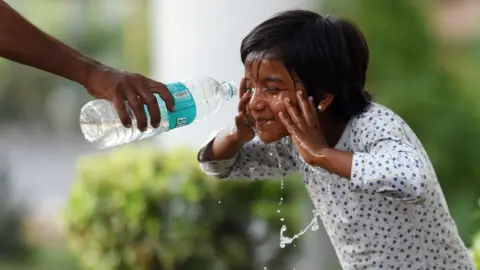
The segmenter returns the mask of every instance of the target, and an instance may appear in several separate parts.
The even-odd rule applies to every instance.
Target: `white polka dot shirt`
[[[222,178],[246,178],[254,180],[269,178],[279,178],[291,172],[300,171],[309,194],[316,208],[321,214],[321,218],[338,256],[343,269],[419,269],[424,270],[443,269],[447,270],[460,269],[476,269],[449,213],[448,208],[434,170],[425,151],[417,137],[404,121],[392,111],[379,104],[372,103],[366,112],[351,119],[335,148],[354,153],[352,167],[351,180],[332,174],[318,167],[312,166],[303,162],[290,138],[285,138],[278,142],[267,145],[263,144],[256,138],[248,144],[232,159],[220,161],[208,161],[203,158],[203,148],[199,153],[199,163],[204,172]],[[205,147],[211,147],[211,142]]]

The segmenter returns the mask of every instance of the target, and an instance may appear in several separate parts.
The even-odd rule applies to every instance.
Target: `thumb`
[[[235,122],[237,127],[240,128],[250,128],[249,122],[247,117],[246,114],[242,111],[243,112],[239,112],[235,118]]]
[[[254,135],[254,130],[248,120],[248,118],[244,112],[240,112],[235,118],[235,123],[237,131],[237,135],[242,139],[240,140],[248,141],[252,139]]]

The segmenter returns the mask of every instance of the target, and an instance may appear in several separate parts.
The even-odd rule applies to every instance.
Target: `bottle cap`
[[[231,96],[231,98],[237,95],[238,95],[238,86],[236,85],[237,84],[231,81],[227,81],[229,82],[226,82],[229,88]]]

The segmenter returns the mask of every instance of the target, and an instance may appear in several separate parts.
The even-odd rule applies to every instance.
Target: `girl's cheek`
[[[279,113],[282,112],[285,114],[287,113],[286,106],[284,101],[285,97],[283,95],[279,95],[274,99],[272,100],[271,104],[271,108],[272,112],[274,112],[276,118],[279,118]]]
[[[278,95],[274,96],[271,103],[272,105],[272,110],[276,112],[277,114],[282,111],[283,112],[285,108],[284,99],[281,95]]]
[[[285,102],[285,98],[289,97],[288,98],[291,100],[293,107],[297,107],[298,102],[297,101],[296,95],[291,95],[286,93],[282,93],[272,97],[270,104],[270,108],[271,110],[275,115],[275,117],[279,119],[278,113],[282,112],[287,115],[288,115],[288,113]]]

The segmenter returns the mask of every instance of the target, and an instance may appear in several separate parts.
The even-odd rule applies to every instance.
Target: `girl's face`
[[[245,69],[246,87],[253,90],[250,101],[247,105],[247,111],[253,123],[260,140],[265,143],[269,143],[277,141],[289,134],[279,117],[279,113],[282,112],[286,115],[288,115],[284,101],[288,97],[294,106],[298,106],[296,95],[296,91],[305,91],[302,85],[297,78],[291,76],[280,60],[262,59],[261,60],[247,61],[245,65]]]

